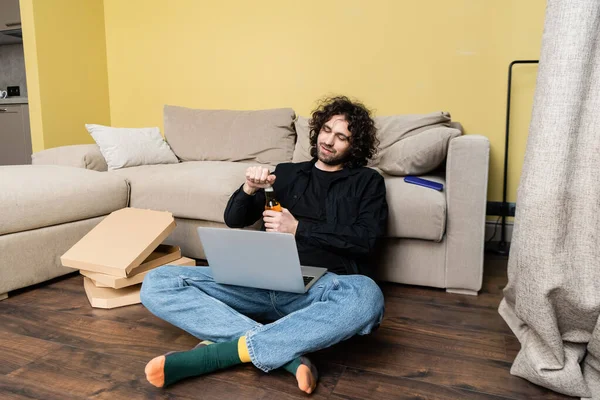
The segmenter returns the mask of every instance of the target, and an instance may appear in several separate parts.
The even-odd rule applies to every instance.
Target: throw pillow
[[[294,163],[308,161],[312,160],[310,153],[309,128],[309,119],[305,117],[299,116],[294,122],[297,138],[296,144],[294,149],[292,162]]]
[[[246,111],[238,110],[220,110],[192,109],[183,107],[166,105],[164,109],[164,122],[165,136],[176,155],[183,161],[236,161],[274,165],[292,160],[296,135],[293,128],[294,112],[291,108]]]
[[[421,175],[429,172],[439,167],[446,157],[450,140],[461,135],[462,132],[457,128],[443,127],[436,127],[423,131],[418,134],[398,141],[387,148],[380,157],[378,167],[387,174],[399,176],[412,175]]]
[[[150,128],[116,128],[93,124],[85,124],[86,128],[99,147],[101,152],[107,163],[109,171],[122,168],[142,165],[163,164],[169,164],[178,163],[179,161],[169,146],[165,141],[161,135],[158,127]]]
[[[375,166],[379,165],[381,157],[386,153],[388,148],[400,141],[418,134],[433,127],[448,126],[451,122],[450,114],[446,112],[435,112],[426,114],[411,114],[387,116],[380,116],[375,118],[377,129],[377,136],[380,142],[378,152],[374,158],[369,164],[369,166]]]

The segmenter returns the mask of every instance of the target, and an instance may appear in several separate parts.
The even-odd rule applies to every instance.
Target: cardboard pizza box
[[[119,289],[141,283],[144,278],[151,270],[163,265],[191,266],[195,266],[195,261],[196,260],[184,257],[177,258],[179,259],[165,261],[163,260],[159,263],[155,263],[150,267],[151,263],[145,263],[133,270],[134,274],[127,278],[119,277],[88,271],[81,270],[80,273],[92,280],[95,286],[100,287],[108,287],[116,289]],[[137,272],[139,268],[140,272],[138,274]]]
[[[141,303],[140,292],[142,284],[140,283],[118,289],[107,287],[99,287],[89,278],[84,275],[84,287],[88,300],[93,308],[100,308],[109,309],[137,304]],[[184,257],[176,261],[181,262],[180,266],[195,266],[195,261]],[[169,263],[169,265],[176,265],[175,263]],[[148,271],[141,273],[141,274],[145,275]]]
[[[170,212],[129,208],[125,208],[112,212],[61,257],[61,262],[65,266],[87,271],[122,277],[128,277],[134,268],[140,266],[158,246],[176,227],[175,220]]]
[[[80,270],[81,274],[99,282],[102,282],[109,287],[118,288],[113,285],[118,280],[124,282],[138,274],[152,269],[178,259],[181,258],[181,252],[180,247],[161,244],[138,266],[132,269],[127,278],[123,277],[105,274],[98,272],[84,270]]]
[[[141,303],[140,294],[141,284],[139,284],[120,289],[105,288],[97,287],[95,286],[90,278],[84,277],[84,288],[89,301],[92,307],[97,308],[111,309],[114,308]]]

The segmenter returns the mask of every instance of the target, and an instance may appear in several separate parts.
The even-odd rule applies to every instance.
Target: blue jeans
[[[214,281],[209,267],[190,267],[164,266],[153,270],[145,277],[141,291],[141,299],[144,306],[154,314],[200,339],[216,342],[233,341],[245,335],[252,364],[266,372],[278,368],[299,356],[325,348],[358,334],[364,335],[369,333],[381,323],[384,311],[384,299],[381,291],[375,282],[366,276],[358,275],[339,276],[328,272],[321,278],[304,294],[299,294],[219,284]],[[274,322],[266,324],[258,323],[255,319]]]

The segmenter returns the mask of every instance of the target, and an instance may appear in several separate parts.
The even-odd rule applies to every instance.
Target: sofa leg
[[[449,293],[457,294],[468,295],[477,296],[479,292],[475,291],[466,289],[454,289],[448,288],[445,290]]]
[[[0,301],[4,300],[8,298],[8,293],[4,293],[0,294]]]

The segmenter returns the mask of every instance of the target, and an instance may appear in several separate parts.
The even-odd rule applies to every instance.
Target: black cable
[[[502,217],[500,216],[499,216],[494,226],[494,231],[490,238],[486,240],[486,244],[490,243],[495,237],[497,232],[497,227],[498,229],[499,222]]]

